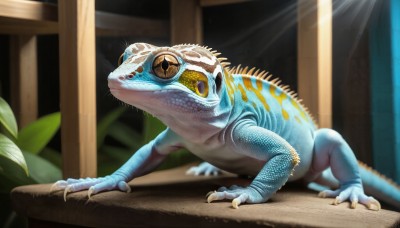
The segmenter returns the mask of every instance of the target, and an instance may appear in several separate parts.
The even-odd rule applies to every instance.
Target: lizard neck
[[[164,112],[163,114],[153,113],[158,118],[172,130],[186,140],[195,143],[203,143],[208,141],[212,138],[219,135],[226,127],[229,123],[231,118],[232,112],[232,104],[230,99],[227,93],[224,90],[221,94],[220,102],[215,106],[206,111],[189,113],[183,112]]]

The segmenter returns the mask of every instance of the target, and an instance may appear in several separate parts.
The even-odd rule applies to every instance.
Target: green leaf
[[[24,151],[23,153],[26,159],[28,167],[30,171],[30,175],[32,179],[36,181],[38,183],[51,183],[56,181],[62,179],[62,174],[61,169],[57,167],[48,161],[44,159],[37,155],[27,152]]]
[[[99,148],[103,145],[104,141],[105,138],[108,133],[109,128],[111,124],[115,122],[125,111],[127,109],[124,107],[120,107],[110,112],[104,117],[100,120],[97,126],[97,148]]]
[[[104,146],[103,145],[102,150],[104,154],[105,155],[112,159],[116,162],[120,164],[117,165],[121,165],[123,164],[133,155],[135,151],[119,147],[111,146]]]
[[[120,167],[132,156],[133,152],[123,148],[119,147],[110,146],[104,145],[103,147],[99,149],[97,166],[98,172],[98,176],[103,176],[108,175],[116,170]]]
[[[41,157],[55,165],[57,167],[61,168],[62,164],[62,160],[61,153],[58,151],[48,147],[45,147],[40,154],[40,158]]]
[[[32,123],[22,129],[19,133],[17,141],[17,145],[22,149],[20,150],[31,152],[29,153],[37,154],[43,150],[43,149],[53,137],[60,127],[61,115],[58,111],[55,113],[44,116]]]
[[[3,126],[7,133],[16,139],[17,139],[18,135],[18,129],[15,117],[10,107],[6,101],[0,97],[0,122],[1,126]]]
[[[27,164],[21,151],[15,143],[8,138],[2,134],[0,134],[0,158],[3,162],[0,161],[0,167],[2,167],[6,173],[14,171],[12,170],[7,170],[8,164],[6,164],[4,160],[6,159],[10,161],[11,161],[17,165],[25,172],[26,176],[29,175]]]
[[[136,150],[140,148],[144,144],[143,140],[143,136],[131,128],[124,124],[118,121],[109,126],[109,136],[113,138],[128,148],[132,150]]]
[[[166,127],[161,121],[154,117],[146,113],[145,115],[144,134],[144,142],[146,143],[153,139],[160,133],[164,130],[166,129]]]

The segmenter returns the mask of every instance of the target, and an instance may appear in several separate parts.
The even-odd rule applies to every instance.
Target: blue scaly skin
[[[171,47],[158,47],[143,43],[136,43],[129,46],[121,56],[119,67],[109,75],[108,80],[111,93],[120,100],[152,114],[169,127],[147,144],[142,147],[120,168],[109,176],[100,178],[72,179],[58,181],[53,186],[53,190],[64,190],[64,197],[69,193],[88,189],[88,196],[104,191],[116,189],[129,192],[130,188],[127,182],[152,171],[161,163],[168,154],[184,147],[207,162],[190,169],[188,173],[198,175],[217,175],[220,169],[239,174],[253,176],[254,180],[248,187],[233,186],[229,188],[224,187],[208,194],[208,203],[216,200],[231,199],[234,209],[243,203],[264,203],[288,181],[299,180],[318,183],[339,188],[335,190],[325,190],[320,193],[319,197],[334,197],[334,205],[346,201],[351,201],[351,208],[355,208],[358,203],[366,205],[369,209],[380,210],[380,205],[378,201],[364,194],[362,178],[369,189],[375,189],[380,198],[396,206],[400,206],[400,191],[396,186],[377,174],[359,165],[353,152],[343,138],[336,132],[330,129],[317,129],[312,117],[299,101],[294,93],[279,85],[279,81],[269,79],[267,73],[239,67],[229,68],[225,58],[218,58],[219,53],[208,48],[195,45],[178,45]]]

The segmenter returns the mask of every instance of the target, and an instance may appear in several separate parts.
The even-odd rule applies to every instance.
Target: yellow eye
[[[197,81],[195,86],[195,90],[196,94],[203,97],[207,97],[208,93],[208,88],[206,84],[208,84],[204,81]]]
[[[173,77],[178,73],[179,69],[179,63],[176,57],[170,54],[162,54],[158,56],[157,56],[153,62],[152,66],[154,74],[158,77],[164,79],[168,79]]]
[[[207,78],[203,73],[191,70],[185,70],[180,77],[178,81],[199,96],[204,97],[204,98],[208,96],[209,90],[208,80]]]
[[[119,58],[118,61],[118,66],[120,66],[121,65],[123,61],[124,53],[122,53]]]

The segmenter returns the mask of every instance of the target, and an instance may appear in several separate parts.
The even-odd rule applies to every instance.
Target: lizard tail
[[[400,186],[390,179],[379,173],[361,162],[359,163],[361,178],[363,182],[363,186],[366,194],[371,195],[381,201],[400,209]]]

